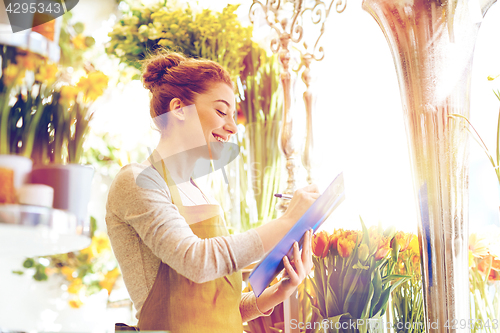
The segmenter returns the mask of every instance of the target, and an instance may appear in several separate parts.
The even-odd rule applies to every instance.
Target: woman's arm
[[[118,225],[107,230],[114,246],[124,251],[133,251],[121,239],[121,230],[127,225],[133,228],[138,238],[160,259],[182,275],[195,282],[200,283],[212,280],[235,272],[259,259],[281,239],[294,223],[293,219],[307,209],[313,201],[306,192],[299,190],[296,197],[290,203],[290,207],[282,218],[270,222],[265,226],[241,234],[203,239],[196,236],[171,200],[164,181],[154,169],[138,170],[142,178],[135,177],[132,169],[138,166],[127,166],[117,176],[110,189],[107,206],[107,215],[124,222],[123,228]],[[297,204],[300,198],[306,199],[306,204]],[[133,265],[139,263],[127,263]]]
[[[264,247],[264,252],[266,253],[272,249],[286,234],[291,228],[308,209],[316,199],[320,196],[318,188],[316,184],[313,184],[295,191],[286,211],[280,218],[271,221],[260,226],[255,229],[258,233]]]

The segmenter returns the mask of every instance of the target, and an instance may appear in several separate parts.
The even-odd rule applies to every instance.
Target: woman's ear
[[[173,98],[170,103],[170,109],[169,107],[170,113],[171,111],[173,115],[180,120],[185,120],[185,114],[183,108],[184,104],[182,102],[179,98]]]

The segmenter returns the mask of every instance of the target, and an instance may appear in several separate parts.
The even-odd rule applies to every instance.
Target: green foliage
[[[95,39],[90,36],[83,36],[85,28],[84,24],[81,22],[72,23],[72,12],[68,10],[62,17],[63,20],[59,40],[59,46],[61,49],[61,57],[59,62],[62,67],[71,67],[75,69],[83,68],[85,60],[85,54],[88,50],[90,48],[95,45]]]
[[[150,5],[136,4],[128,8],[121,19],[109,34],[111,40],[106,46],[106,52],[118,57],[120,61],[139,69],[143,59],[156,50],[160,48],[182,53],[189,57],[210,59],[217,62],[226,68],[235,80],[244,68],[242,61],[250,50],[252,27],[242,27],[235,13],[239,5],[229,5],[220,13],[206,9],[197,14],[188,6],[176,6],[166,2],[158,2]]]
[[[257,221],[250,223],[247,213],[241,216],[243,231],[275,218],[277,214],[275,207],[278,201],[273,194],[279,192],[282,181],[283,158],[278,146],[281,120],[282,116],[282,91],[280,87],[280,66],[277,56],[269,56],[258,45],[254,44],[250,52],[244,59],[245,69],[240,78],[239,91],[239,107],[244,119],[244,129],[238,137],[238,143],[241,147],[240,172],[241,176],[240,184],[242,191],[246,192],[249,188],[253,189],[257,211]],[[243,213],[247,207],[242,207]],[[242,205],[247,203],[242,201]]]

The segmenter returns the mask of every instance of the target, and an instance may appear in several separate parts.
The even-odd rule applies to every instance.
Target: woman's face
[[[235,96],[231,87],[224,83],[213,83],[210,90],[203,94],[198,95],[195,99],[195,103],[205,140],[208,146],[209,155],[210,159],[218,160],[224,147],[223,142],[228,142],[232,135],[236,134],[237,128],[234,120],[235,104]]]

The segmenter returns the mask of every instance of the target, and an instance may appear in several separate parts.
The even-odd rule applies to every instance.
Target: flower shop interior
[[[273,194],[289,194],[314,182],[327,201],[316,222],[312,239],[312,269],[289,298],[274,307],[273,313],[242,322],[242,333],[373,332],[500,332],[500,7],[496,0],[360,0],[215,0],[211,1],[179,0],[32,0],[23,3],[6,0],[0,9],[1,76],[0,95],[0,332],[114,332],[116,322],[135,327],[139,322],[107,233],[106,204],[111,183],[125,165],[146,161],[161,137],[150,116],[150,93],[141,82],[141,61],[158,50],[178,52],[189,58],[202,58],[217,62],[228,70],[234,85],[236,134],[229,139],[237,154],[195,179],[221,206],[229,234],[240,234],[283,215],[290,201]],[[252,292],[252,276],[259,266],[256,261],[242,270],[244,292]],[[267,286],[285,278],[282,274],[265,281]],[[329,195],[330,184],[339,185]]]

